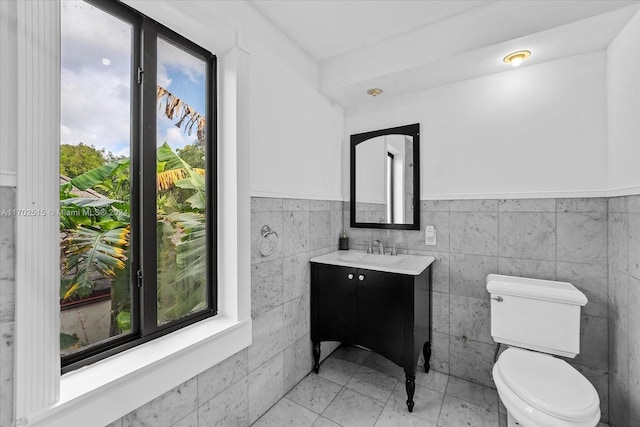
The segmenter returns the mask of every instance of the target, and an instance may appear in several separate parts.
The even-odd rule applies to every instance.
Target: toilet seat
[[[504,404],[520,421],[524,417],[530,418],[534,425],[595,426],[600,419],[599,398],[594,387],[585,377],[563,360],[544,354],[516,348],[509,348],[500,357],[493,369],[494,379]],[[523,425],[530,424],[523,421]]]

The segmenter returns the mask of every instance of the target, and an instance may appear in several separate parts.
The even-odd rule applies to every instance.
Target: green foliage
[[[119,330],[123,332],[129,332],[131,329],[131,317],[130,312],[126,311],[120,311],[116,317],[116,323]]]
[[[75,334],[71,335],[67,334],[61,332],[59,337],[60,341],[60,351],[69,351],[74,350],[81,346],[80,338]]]
[[[60,202],[61,206],[60,227],[64,236],[61,245],[63,267],[60,294],[62,299],[81,297],[90,295],[97,280],[108,280],[111,285],[112,307],[112,334],[127,332],[130,327],[130,266],[128,256],[130,241],[130,201],[129,176],[130,162],[128,158],[121,158],[75,175],[70,182],[60,186]],[[193,166],[175,152],[165,142],[157,151],[159,187],[157,191],[158,291],[158,320],[162,323],[206,307],[206,219],[204,213],[206,201],[204,170]],[[204,166],[204,152],[201,146],[194,144],[179,151]],[[77,197],[74,188],[83,191],[93,190],[102,193],[105,197]]]
[[[127,257],[126,249],[129,243],[129,225],[116,228],[105,229],[82,225],[70,231],[69,236],[61,242],[61,247],[64,257],[64,268],[62,272],[63,284],[61,291],[61,298],[66,299],[72,296],[87,296],[92,292],[95,278],[94,273],[108,279],[115,279],[116,270],[123,270],[126,266]]]
[[[204,259],[206,244],[206,219],[204,214],[193,212],[186,212],[182,213],[175,213],[167,216],[170,222],[177,228],[181,229],[180,242],[176,244],[176,256],[175,263],[178,269],[178,273],[176,279],[180,281],[191,281],[192,278],[198,277],[200,278],[205,277],[205,272],[206,265]]]
[[[198,168],[205,169],[205,152],[203,143],[199,139],[192,144],[188,145],[181,149],[176,149],[176,154],[181,158],[193,168]]]
[[[171,320],[205,307],[206,295],[206,221],[204,214],[196,212],[181,212],[168,215],[158,225],[159,245],[163,246],[160,252],[158,283],[159,308],[158,317],[160,322]],[[175,238],[179,236],[179,242],[174,244]]]
[[[60,147],[60,173],[72,178],[105,164],[105,150],[99,150],[94,147],[81,143],[77,145],[62,144]]]
[[[158,158],[158,172],[165,172],[177,170],[182,170],[186,172],[187,178],[176,180],[174,183],[178,188],[195,191],[186,201],[194,210],[204,211],[206,204],[206,189],[204,176],[198,173],[184,160],[175,153],[166,142],[162,146],[158,148],[157,154]]]
[[[73,186],[80,190],[94,189],[102,194],[125,201],[129,200],[130,187],[129,172],[130,162],[129,158],[123,158],[97,167],[71,179],[71,182],[65,185],[62,190],[61,199],[69,197]]]

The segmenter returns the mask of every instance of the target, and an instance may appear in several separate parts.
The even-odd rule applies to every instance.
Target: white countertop
[[[310,259],[310,262],[348,267],[360,268],[385,272],[410,275],[416,276],[421,274],[425,269],[435,261],[434,257],[430,256],[401,254],[396,256],[386,255],[371,254],[361,251],[348,250],[346,251],[338,251],[315,257]]]

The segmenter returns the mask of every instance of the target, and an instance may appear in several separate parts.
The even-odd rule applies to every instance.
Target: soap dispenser
[[[343,230],[342,234],[339,238],[339,250],[348,250],[349,248],[348,240],[349,240],[346,234],[346,230]]]

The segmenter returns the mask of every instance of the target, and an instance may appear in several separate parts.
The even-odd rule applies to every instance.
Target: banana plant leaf
[[[175,180],[175,185],[180,188],[190,190],[194,190],[195,194],[190,197],[187,201],[193,209],[204,210],[206,205],[206,185],[205,180],[202,174],[195,170],[185,161],[174,152],[166,142],[158,148],[157,153],[158,164],[163,170],[158,172],[165,172],[173,170],[180,170],[186,172],[186,178]]]
[[[173,170],[178,169],[184,169],[188,171],[192,171],[192,167],[185,161],[176,154],[171,148],[168,143],[165,142],[158,148],[157,153],[157,159],[158,163],[163,165],[162,170],[163,171]]]
[[[86,190],[95,186],[103,182],[107,178],[123,169],[129,169],[130,158],[126,158],[109,163],[84,173],[70,180],[71,184],[80,190]]]
[[[181,240],[176,246],[176,265],[179,269],[175,280],[188,282],[197,281],[203,281],[206,276],[206,219],[205,215],[195,212],[186,212],[182,213],[175,213],[168,216],[169,220],[176,226],[184,230]]]
[[[130,204],[124,201],[105,198],[87,198],[76,197],[63,200],[60,200],[61,207],[67,207],[71,208],[76,207],[82,209],[87,208],[97,213],[93,216],[101,216],[110,215],[118,218],[122,221],[128,221],[130,213]]]
[[[87,198],[74,197],[69,199],[60,200],[61,211],[60,220],[62,229],[74,229],[81,225],[89,225],[97,223],[108,223],[116,220],[121,226],[130,223],[130,208],[129,204],[118,200],[109,199]],[[115,224],[108,228],[116,228]],[[107,227],[101,225],[101,230]]]
[[[69,182],[60,185],[60,200],[76,197],[70,193],[73,188],[73,185]]]
[[[178,188],[195,190],[196,192],[190,197],[185,201],[190,204],[192,208],[202,211],[204,211],[206,207],[206,194],[204,190],[200,190],[205,188],[205,182],[204,177],[198,174],[192,174],[189,178],[176,181],[175,184]]]
[[[164,235],[163,242],[172,242],[173,252],[172,256],[174,268],[164,273],[165,280],[158,281],[163,284],[159,291],[163,305],[159,307],[159,322],[175,319],[206,307],[206,219],[203,214],[195,212],[181,212],[163,216],[163,220],[158,223],[163,224],[159,231]],[[171,237],[167,236],[166,232],[170,232]]]
[[[129,243],[129,225],[123,227],[104,230],[89,226],[81,226],[76,229],[68,230],[70,235],[61,242],[61,248],[64,254],[64,268],[62,272],[63,277],[71,276],[69,281],[60,281],[64,288],[60,291],[64,300],[76,295],[86,297],[93,289],[92,273],[96,273],[105,278],[114,279],[116,270],[126,268],[127,250]]]
[[[120,311],[116,317],[116,324],[119,330],[123,332],[129,332],[131,329],[131,316],[130,312],[124,311]]]

